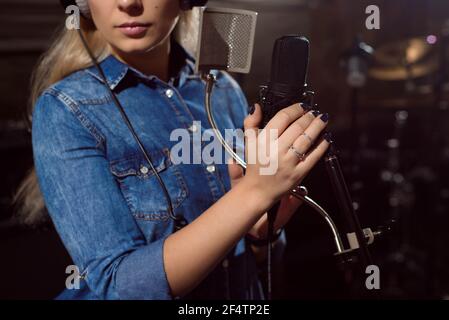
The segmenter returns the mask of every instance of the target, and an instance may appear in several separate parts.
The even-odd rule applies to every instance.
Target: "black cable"
[[[187,223],[186,219],[182,216],[176,217],[173,211],[173,207],[172,202],[167,189],[159,174],[155,168],[143,145],[138,137],[123,108],[121,104],[114,93],[110,87],[106,77],[103,71],[89,47],[81,29],[77,29],[79,35],[84,47],[91,59],[94,65],[98,71],[107,88],[110,95],[129,129],[133,136],[146,160],[150,166],[158,181],[163,191],[167,204],[170,218],[175,221],[175,229],[178,230],[185,226]]]
[[[274,235],[274,226],[277,215],[278,210],[280,206],[280,200],[273,207],[268,210],[267,215],[268,228],[267,233],[268,231],[267,242],[267,300],[272,300],[272,266],[273,262],[272,253],[272,245],[276,237]]]

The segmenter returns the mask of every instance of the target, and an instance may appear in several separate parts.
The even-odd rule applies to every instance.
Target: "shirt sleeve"
[[[87,286],[100,299],[172,299],[163,264],[163,247],[165,238],[148,243],[134,220],[118,185],[109,169],[109,163],[105,156],[103,142],[95,132],[89,120],[82,116],[74,101],[60,92],[53,91],[42,95],[36,103],[32,120],[32,141],[34,162],[40,188],[50,215],[57,231],[77,267],[84,276]]]

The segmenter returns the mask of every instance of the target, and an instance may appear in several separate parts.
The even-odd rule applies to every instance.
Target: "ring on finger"
[[[290,146],[289,150],[291,150],[301,162],[302,161],[305,159],[306,155],[305,153],[302,153],[299,151],[292,145],[293,146]]]
[[[313,143],[313,141],[312,137],[305,132],[303,132],[302,135],[308,139],[311,144]]]

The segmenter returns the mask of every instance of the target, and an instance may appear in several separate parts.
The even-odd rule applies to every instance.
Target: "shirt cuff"
[[[169,300],[173,299],[167,278],[164,266],[163,249],[164,243],[166,238],[163,238],[139,248],[128,255],[122,260],[117,269],[116,279],[117,291],[120,299],[127,300],[133,299],[146,300]]]

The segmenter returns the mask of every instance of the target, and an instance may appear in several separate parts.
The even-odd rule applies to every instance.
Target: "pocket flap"
[[[154,174],[149,163],[145,159],[143,155],[133,155],[122,159],[111,161],[110,165],[110,169],[113,174],[118,177],[124,177],[132,175],[146,176],[150,176]],[[170,158],[168,152],[165,148],[163,151],[154,151],[149,154],[151,160],[155,168],[158,173],[166,169],[170,164]]]

